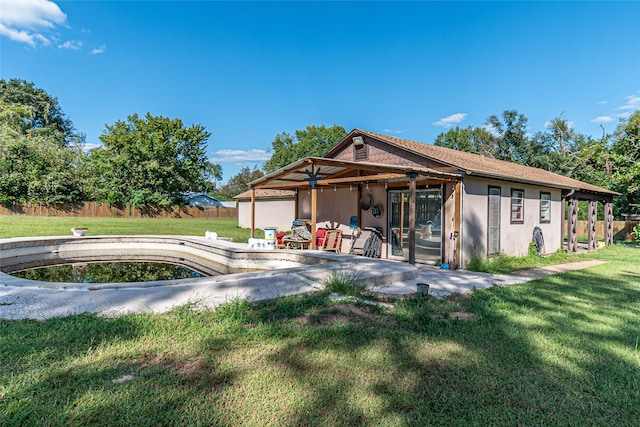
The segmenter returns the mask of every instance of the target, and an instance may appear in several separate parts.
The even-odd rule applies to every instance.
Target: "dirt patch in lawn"
[[[300,316],[295,319],[296,323],[301,326],[310,326],[323,327],[335,325],[349,325],[360,326],[382,321],[387,322],[393,321],[393,317],[379,312],[380,311],[373,312],[366,306],[362,307],[354,304],[342,303],[323,308],[317,311]]]

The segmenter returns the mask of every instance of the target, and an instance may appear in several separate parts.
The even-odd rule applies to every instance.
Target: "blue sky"
[[[531,134],[545,129],[545,123],[563,113],[579,132],[600,138],[603,129],[612,133],[621,118],[640,108],[640,1],[613,2],[337,2],[92,1],[0,0],[0,78],[23,78],[57,97],[64,112],[87,137],[88,147],[98,143],[105,126],[134,113],[179,118],[187,125],[203,124],[212,135],[208,143],[208,156],[223,166],[224,182],[237,173],[242,166],[260,167],[267,157],[276,134],[321,124],[365,129],[429,143],[451,126],[482,126],[488,116],[513,108],[526,116]]]

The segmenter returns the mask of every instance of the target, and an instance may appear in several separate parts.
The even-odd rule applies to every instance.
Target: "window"
[[[500,209],[501,191],[500,187],[489,187],[488,202],[488,255],[500,254]]]
[[[540,223],[549,223],[550,221],[551,201],[551,197],[550,193],[540,192]]]
[[[524,223],[524,190],[519,190],[511,189],[511,223]]]

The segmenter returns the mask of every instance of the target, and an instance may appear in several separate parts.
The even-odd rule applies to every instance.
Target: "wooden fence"
[[[176,206],[172,207],[143,206],[137,209],[134,205],[118,206],[92,202],[55,204],[35,203],[24,202],[26,203],[14,203],[10,206],[0,205],[0,215],[54,216],[65,217],[117,217],[130,218],[141,217],[164,218],[237,218],[239,208],[214,207],[210,206],[202,207],[188,206],[180,207]]]
[[[633,229],[639,222],[637,221],[614,221],[613,226],[613,239],[633,240],[633,236],[630,234]],[[578,237],[588,237],[588,220],[578,220]],[[604,220],[599,220],[596,224],[596,233],[598,239],[604,239]],[[567,226],[565,222],[565,231]]]

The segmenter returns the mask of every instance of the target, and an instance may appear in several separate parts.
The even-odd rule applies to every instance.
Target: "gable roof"
[[[326,153],[323,157],[331,157],[335,155],[343,148],[351,143],[353,136],[363,136],[372,138],[395,147],[428,159],[434,160],[445,165],[450,166],[463,173],[469,175],[535,184],[555,188],[569,189],[608,195],[608,196],[619,195],[619,193],[545,170],[487,157],[480,155],[386,135],[359,129],[354,129],[340,142]]]

